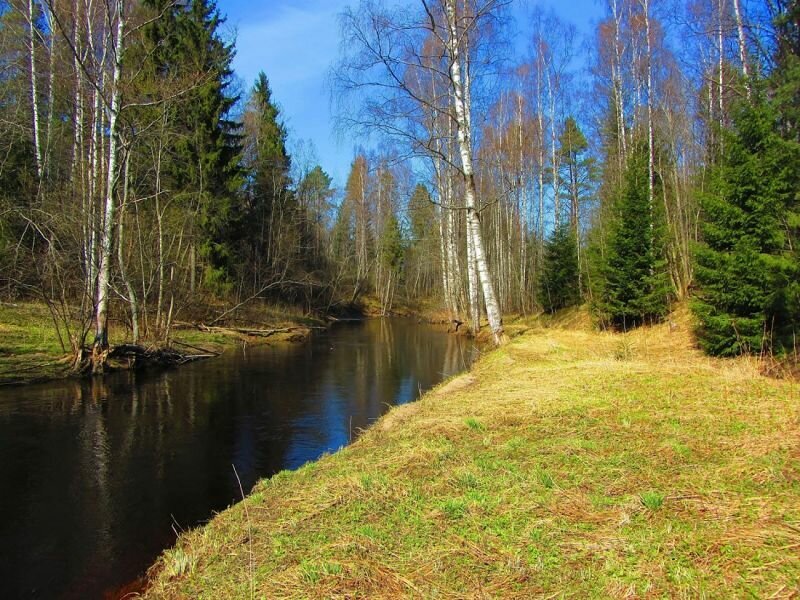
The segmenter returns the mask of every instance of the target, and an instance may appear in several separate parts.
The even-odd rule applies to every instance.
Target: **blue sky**
[[[235,33],[237,54],[233,65],[246,90],[250,87],[259,71],[263,70],[269,78],[274,96],[280,106],[290,134],[290,148],[299,140],[311,140],[316,150],[316,158],[325,170],[333,176],[336,186],[344,184],[356,144],[352,139],[338,139],[333,129],[326,75],[339,50],[338,14],[347,6],[356,4],[358,0],[218,0],[218,8],[227,18],[227,26]],[[603,13],[601,0],[516,0],[514,10],[522,37],[516,45],[525,49],[526,16],[533,5],[551,8],[564,20],[573,23],[581,33],[587,34]]]

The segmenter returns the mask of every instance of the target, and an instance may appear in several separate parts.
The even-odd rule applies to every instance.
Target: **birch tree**
[[[482,36],[488,34],[490,25],[496,25],[501,12],[507,2],[496,0],[460,2],[456,0],[421,1],[415,8],[386,8],[371,0],[364,0],[356,11],[348,10],[342,16],[344,56],[333,74],[335,88],[343,100],[339,103],[341,125],[361,131],[386,135],[403,143],[409,155],[442,160],[458,173],[463,192],[463,200],[454,206],[465,213],[467,228],[467,246],[471,248],[493,338],[498,345],[504,338],[502,318],[486,256],[480,222],[483,206],[478,197],[475,183],[473,105],[476,78],[481,76],[475,60],[482,50]],[[451,124],[451,138],[437,138],[424,125],[428,111],[441,112]],[[432,76],[447,82],[442,97],[432,98],[422,93],[415,83]],[[435,56],[422,56],[426,38],[433,36],[437,43],[431,46],[440,52]],[[355,98],[359,106],[355,110],[344,103]]]
[[[30,95],[32,119],[34,153],[36,159],[37,175],[41,179],[43,173],[40,125],[40,106],[38,88],[38,74],[36,52],[38,33],[35,21],[36,14],[33,0],[28,0],[27,6],[29,58],[30,64]]]
[[[106,177],[105,196],[99,253],[99,265],[97,283],[95,317],[95,337],[93,347],[93,370],[97,372],[103,369],[109,344],[108,335],[108,308],[110,289],[111,266],[113,261],[112,247],[117,205],[117,188],[120,177],[118,166],[120,141],[118,128],[122,95],[122,78],[125,26],[124,0],[117,0],[116,4],[106,6],[108,23],[115,23],[113,36],[109,33],[108,43],[113,45],[113,73],[107,95],[106,107],[108,116],[108,156],[105,171]]]

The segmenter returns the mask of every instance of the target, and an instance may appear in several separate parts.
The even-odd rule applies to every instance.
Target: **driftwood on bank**
[[[258,337],[270,337],[273,335],[281,333],[291,333],[295,331],[301,331],[310,329],[309,327],[303,326],[295,326],[282,328],[268,329],[261,329],[238,327],[225,327],[209,326],[202,324],[197,326],[200,331],[211,333],[219,333],[231,335],[234,334],[240,334]]]
[[[163,366],[176,366],[216,356],[214,353],[194,354],[183,353],[171,348],[151,347],[145,347],[134,344],[122,344],[109,349],[108,358],[119,361],[127,361],[130,367]]]

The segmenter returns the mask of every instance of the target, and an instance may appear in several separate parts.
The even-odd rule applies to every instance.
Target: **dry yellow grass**
[[[800,409],[797,383],[762,377],[756,360],[719,361],[705,357],[692,347],[688,312],[682,312],[669,324],[624,334],[596,333],[587,328],[537,328],[532,322],[515,325],[528,332],[479,360],[471,372],[440,386],[417,403],[396,408],[347,449],[290,473],[285,472],[257,485],[247,500],[217,516],[208,526],[186,534],[155,565],[148,598],[552,598],[556,597],[797,598],[800,582]]]

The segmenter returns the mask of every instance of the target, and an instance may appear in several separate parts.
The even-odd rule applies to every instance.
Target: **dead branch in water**
[[[170,348],[145,347],[134,344],[122,344],[112,348],[109,352],[108,359],[127,360],[131,367],[150,366],[176,366],[199,360],[213,357],[218,355],[212,353],[196,354],[186,354]]]

